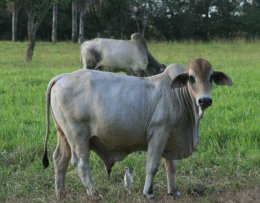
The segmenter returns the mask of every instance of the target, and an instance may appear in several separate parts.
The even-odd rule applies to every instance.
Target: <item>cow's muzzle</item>
[[[198,101],[199,104],[202,109],[204,109],[212,105],[212,99],[208,97],[203,97],[205,98],[200,98]]]

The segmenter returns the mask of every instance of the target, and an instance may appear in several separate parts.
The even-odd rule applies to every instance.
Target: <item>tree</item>
[[[79,31],[78,42],[81,43],[83,42],[84,38],[84,29],[86,18],[86,14],[87,10],[91,5],[95,3],[95,1],[93,0],[79,0]]]
[[[82,44],[81,43],[83,42],[84,36],[84,29],[85,21],[86,13],[87,1],[89,0],[80,0],[79,5],[80,3],[79,9],[80,7],[79,11],[80,9],[79,14],[79,28],[78,43]]]
[[[58,10],[58,6],[57,2],[54,2],[53,5],[53,9],[52,24],[52,42],[56,42],[57,40],[57,24],[58,18],[57,20]]]
[[[150,21],[152,7],[154,7],[157,3],[161,4],[162,2],[154,0],[134,0],[134,5],[132,9],[133,14],[132,15],[133,19],[136,21],[138,32],[142,34],[143,38],[144,37],[146,29],[148,25],[149,19]]]
[[[241,30],[243,30],[243,33],[246,33],[245,37],[249,40],[254,39],[258,36],[259,38],[260,32],[260,0],[253,0],[249,2],[249,1],[244,0],[241,17],[242,26]]]
[[[35,45],[35,41],[36,33],[39,27],[45,16],[49,10],[52,4],[52,1],[50,0],[23,0],[24,7],[28,17],[27,27],[28,39],[28,43],[25,55],[25,60],[27,63],[31,62],[33,55]]]
[[[109,0],[111,1],[107,1],[103,2],[103,4],[98,6],[98,12],[97,12],[100,24],[99,26],[99,30],[98,31],[102,33],[104,36],[109,37],[113,36],[111,37],[119,38],[117,37],[124,38],[126,35],[126,30],[129,29],[130,9],[130,2],[129,0],[123,1],[113,0]],[[127,33],[127,38],[129,38],[129,33]]]
[[[92,0],[77,0],[78,6],[77,4],[78,9],[77,12],[77,16],[79,13],[79,26],[78,39],[78,43],[82,43],[84,39],[84,31],[86,20],[86,15],[87,11],[88,11],[96,5],[98,7],[105,3],[107,1],[103,0],[98,0],[100,1]],[[73,23],[77,23],[75,21],[76,17],[76,13],[74,17]],[[76,28],[78,26],[75,26],[75,30]],[[72,40],[75,42],[75,39]]]
[[[18,14],[21,8],[21,1],[17,0],[7,0],[7,5],[8,9],[12,14],[12,40],[14,43],[17,39],[17,20]]]
[[[78,38],[78,25],[77,21],[78,17],[78,0],[72,0],[72,41],[76,43]]]
[[[128,38],[134,32],[139,32],[147,38],[156,38],[160,40],[183,40],[188,39],[209,40],[219,38],[226,38],[243,37],[252,39],[260,37],[260,0],[173,0],[91,0],[50,0],[53,15],[46,16],[37,32],[37,38],[44,40],[57,40],[57,35],[60,40],[66,40],[73,39],[74,42],[82,42],[85,36],[92,38],[98,35],[103,37]],[[27,21],[27,12],[21,12],[21,10],[28,10],[26,5],[30,2],[36,5],[37,15],[44,10],[42,5],[47,0],[0,0],[0,40],[7,40],[11,38],[14,42],[18,36],[21,41],[27,37],[25,25]],[[39,22],[39,18],[35,17],[34,22]],[[19,16],[17,24],[17,15]],[[72,24],[67,22],[73,22]]]
[[[78,0],[79,6],[79,29],[78,42],[81,43],[83,42],[84,38],[84,31],[86,20],[86,15],[87,11],[89,11],[95,7],[93,6],[99,7],[107,1],[103,0],[98,0],[100,1],[92,0]]]

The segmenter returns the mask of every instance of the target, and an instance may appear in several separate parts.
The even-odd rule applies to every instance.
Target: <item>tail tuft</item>
[[[45,151],[43,157],[42,162],[44,170],[45,169],[49,166],[49,162],[48,158],[47,151]]]

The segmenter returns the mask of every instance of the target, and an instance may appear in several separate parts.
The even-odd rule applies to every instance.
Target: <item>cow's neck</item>
[[[199,143],[199,119],[200,121],[199,114],[199,109],[194,98],[191,95],[188,87],[183,87],[185,88],[180,88],[173,91],[173,98],[174,102],[177,107],[178,110],[177,115],[180,117],[175,119],[179,122],[177,126],[181,129],[180,132],[184,133],[176,136],[181,136],[180,140],[183,139],[182,142],[184,146],[183,147],[183,151],[179,153],[179,158],[185,157],[191,154],[196,148]],[[172,112],[176,112],[176,106],[174,106],[175,110]]]
[[[173,90],[170,87],[171,81],[173,79],[166,74],[160,74],[155,76],[147,78],[147,87],[151,87],[148,94],[150,99],[147,99],[153,102],[149,109],[148,124],[149,124],[153,115],[155,109],[157,109],[158,103],[162,108],[165,114],[164,118],[165,118],[164,124],[168,126],[171,132],[168,145],[167,145],[164,153],[166,157],[169,156],[169,158],[178,159],[184,158],[190,155],[196,148],[199,142],[199,108],[197,107],[195,99],[191,95],[189,91],[188,87],[180,88]],[[153,95],[152,90],[155,90]]]
[[[182,95],[186,101],[185,104],[186,104],[184,108],[186,108],[188,113],[189,119],[190,117],[190,122],[192,123],[193,135],[193,144],[192,142],[193,149],[197,149],[196,148],[199,143],[200,139],[199,130],[200,112],[199,108],[197,105],[195,98],[193,97],[189,88],[189,86],[187,86],[183,88],[184,93]]]

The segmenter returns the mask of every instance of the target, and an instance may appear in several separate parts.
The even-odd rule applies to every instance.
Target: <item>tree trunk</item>
[[[78,2],[77,0],[73,0],[72,3],[72,41],[76,43],[78,38],[78,27],[77,29],[78,25],[77,21],[78,11],[78,7],[77,9],[78,5],[77,7]]]
[[[32,60],[34,50],[35,44],[35,37],[34,37],[32,38],[30,39],[32,40],[28,40],[27,48],[26,52],[25,61],[26,63],[30,63]]]
[[[30,63],[32,61],[33,53],[35,45],[35,37],[36,31],[34,27],[34,16],[28,16],[28,23],[27,27],[28,31],[28,42],[26,51],[25,60],[26,63]]]
[[[25,10],[27,14],[28,18],[27,27],[28,38],[28,42],[26,51],[25,56],[25,62],[28,63],[32,61],[33,54],[35,45],[35,40],[36,32],[43,20],[49,10],[51,6],[52,5],[50,1],[44,1],[42,5],[42,9],[37,9],[36,5],[32,3],[28,4],[26,4]]]
[[[145,35],[145,30],[147,26],[148,20],[146,16],[143,16],[142,21],[142,29],[141,34],[143,38]]]
[[[19,10],[19,7],[16,5],[14,5],[12,9],[12,40],[14,43],[17,39],[17,18]]]
[[[145,36],[145,32],[146,26],[143,26],[141,34],[143,38]]]
[[[140,33],[140,26],[137,20],[135,20],[136,22],[137,28],[137,32]]]
[[[79,28],[79,36],[78,43],[82,44],[81,43],[83,42],[84,38],[84,29],[85,21],[86,13],[85,9],[82,9],[80,12],[80,17],[79,21],[80,19]]]
[[[57,3],[54,3],[53,6],[53,11],[52,26],[52,42],[56,42],[57,40],[57,19],[58,11],[58,7]]]

